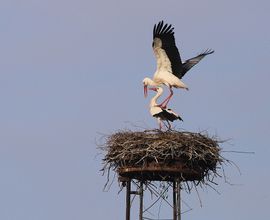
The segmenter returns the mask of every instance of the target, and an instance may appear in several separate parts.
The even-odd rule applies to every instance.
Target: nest
[[[220,141],[216,138],[210,137],[206,134],[171,130],[166,132],[162,132],[159,130],[148,130],[139,132],[127,131],[123,131],[115,133],[107,137],[105,145],[101,148],[105,151],[104,166],[103,170],[108,172],[112,169],[117,172],[120,178],[125,177],[143,180],[160,180],[171,181],[177,178],[182,180],[180,181],[202,181],[207,180],[211,181],[209,177],[217,174],[217,166],[223,162],[223,160],[220,154],[221,149],[219,146]]]

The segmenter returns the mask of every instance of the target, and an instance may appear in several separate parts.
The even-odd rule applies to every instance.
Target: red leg
[[[162,103],[158,105],[158,107],[164,108],[164,103],[167,102],[170,97],[170,94]]]
[[[162,108],[167,108],[167,106],[169,102],[173,95],[173,91],[171,87],[169,87],[170,89],[170,94],[161,104],[157,105]]]
[[[164,107],[165,108],[167,108],[167,106],[169,102],[173,95],[173,91],[171,87],[170,88],[170,94],[167,101],[165,102]]]

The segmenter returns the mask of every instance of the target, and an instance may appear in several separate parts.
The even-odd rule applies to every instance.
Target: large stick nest
[[[182,163],[186,167],[192,170],[197,170],[202,174],[202,178],[209,177],[210,173],[216,174],[217,165],[222,163],[223,159],[220,155],[221,150],[219,146],[220,141],[215,138],[210,137],[206,134],[171,130],[166,132],[162,132],[158,130],[148,130],[139,132],[127,131],[123,131],[115,133],[107,137],[105,145],[102,149],[105,151],[104,164],[104,170],[118,170],[124,167],[138,167],[142,168],[154,163],[157,164],[162,164],[162,166],[170,166],[177,161]]]

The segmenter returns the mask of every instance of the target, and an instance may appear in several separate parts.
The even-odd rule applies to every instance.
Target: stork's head
[[[162,46],[162,42],[160,38],[154,38],[153,43],[152,41],[152,45],[153,49],[157,48],[161,48]]]
[[[147,87],[150,86],[154,86],[154,83],[152,79],[151,81],[151,79],[147,77],[143,79],[144,92],[144,96],[147,97],[147,89],[148,91]]]

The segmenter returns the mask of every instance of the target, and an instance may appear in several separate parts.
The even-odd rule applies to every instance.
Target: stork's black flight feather
[[[178,77],[177,73],[183,72],[182,71],[182,63],[180,55],[175,43],[174,32],[173,33],[174,28],[170,25],[167,24],[163,25],[164,24],[162,20],[161,22],[159,22],[157,26],[155,24],[153,31],[153,39],[158,38],[160,39],[162,43],[162,47],[160,48],[164,49],[171,63],[172,73]]]

